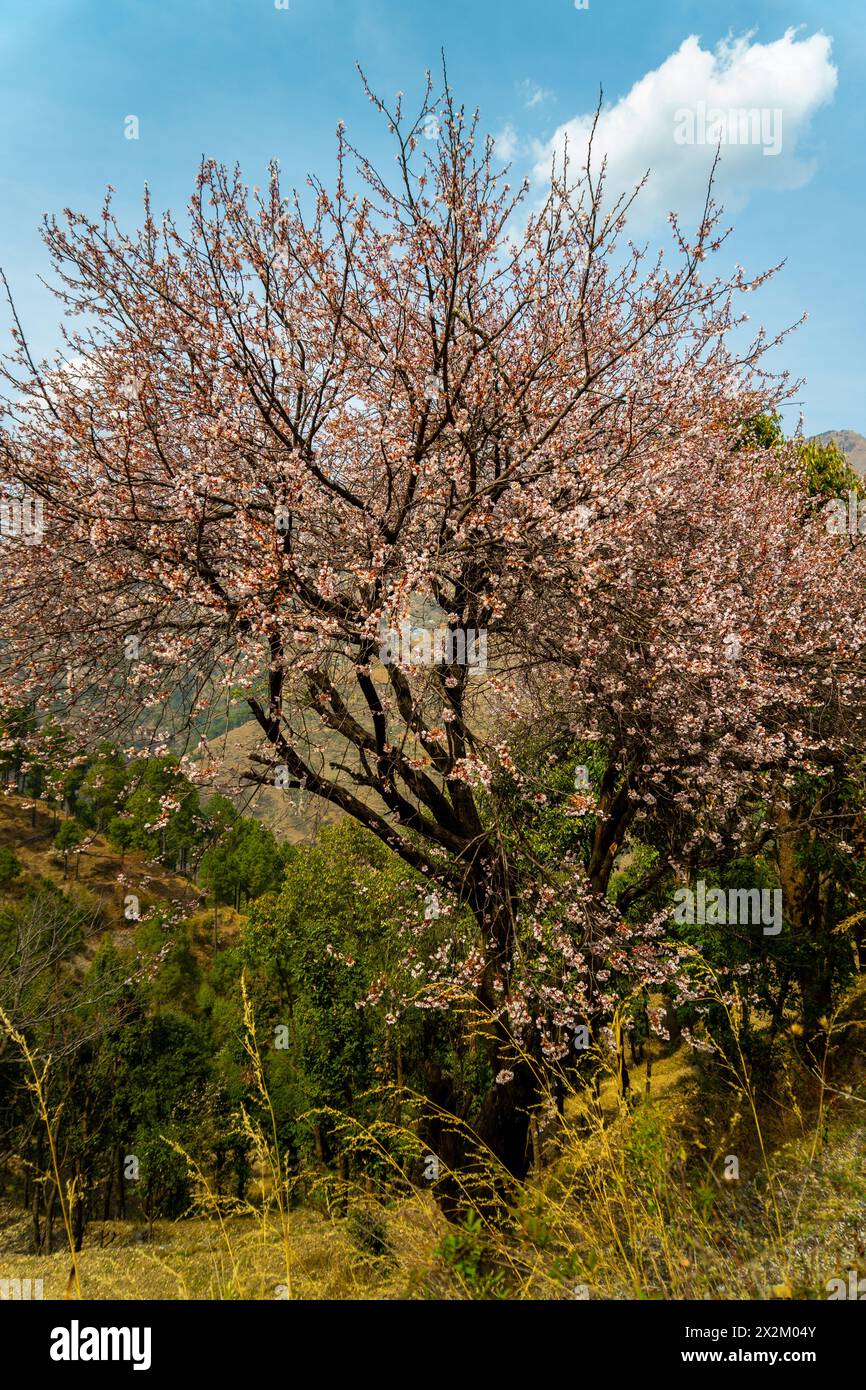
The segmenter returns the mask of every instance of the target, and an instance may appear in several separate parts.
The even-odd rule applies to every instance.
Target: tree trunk
[[[471,1140],[466,1158],[469,1162],[486,1167],[495,1180],[496,1189],[507,1184],[508,1176],[521,1180],[527,1176],[531,1159],[530,1120],[542,1097],[540,1048],[535,1028],[524,1038],[511,1037],[505,1018],[514,954],[515,896],[506,871],[497,855],[476,863],[476,876],[470,899],[485,945],[485,968],[477,997],[484,1023],[479,1037],[494,1079],[471,1126],[482,1146],[473,1156]],[[496,1162],[491,1168],[489,1161],[491,1155]],[[490,1183],[482,1180],[482,1190]]]
[[[798,958],[794,973],[800,988],[804,1047],[814,1055],[821,1031],[820,1020],[830,1013],[832,1002],[833,965],[835,941],[833,933],[834,915],[833,889],[820,868],[820,856],[812,853],[813,837],[809,831],[796,829],[796,817],[785,807],[777,811],[777,856],[785,914],[794,935]],[[807,808],[798,808],[801,817]]]

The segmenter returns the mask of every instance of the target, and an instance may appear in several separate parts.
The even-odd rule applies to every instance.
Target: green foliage
[[[280,895],[255,906],[243,938],[243,955],[254,985],[257,1014],[262,1032],[274,1040],[268,1051],[268,1080],[295,1111],[285,1133],[294,1148],[309,1155],[331,1152],[335,1134],[333,1116],[318,1113],[299,1123],[303,1113],[328,1110],[367,1119],[379,1111],[379,1087],[400,1082],[425,1090],[427,1067],[441,1064],[468,1079],[465,1057],[455,1055],[460,1033],[459,1022],[449,1015],[433,1017],[429,1010],[401,1009],[397,1004],[359,1007],[373,984],[387,973],[410,992],[417,987],[401,962],[424,916],[420,893],[426,885],[370,833],[348,820],[324,829],[316,846],[298,848],[288,861]],[[432,940],[442,928],[434,921],[426,932]]]
[[[781,417],[777,412],[755,416],[743,421],[739,437],[735,445],[736,449],[773,449],[785,443]]]
[[[245,1049],[239,978],[246,971],[281,1156],[289,1172],[351,1168],[350,1179],[394,1184],[393,1172],[412,1173],[420,1131],[411,1093],[438,1099],[444,1077],[453,1112],[470,1118],[493,1081],[483,1049],[471,1045],[460,1012],[421,1007],[425,957],[445,942],[459,955],[478,930],[468,910],[450,906],[439,920],[423,921],[430,880],[409,871],[379,840],[348,819],[325,829],[316,844],[290,849],[220,796],[204,807],[172,757],[128,762],[107,745],[65,785],[46,761],[44,777],[74,797],[75,816],[60,823],[54,847],[65,854],[100,827],[118,848],[140,850],[169,864],[183,848],[200,868],[200,881],[216,902],[247,906],[247,920],[221,951],[211,954],[209,924],[150,912],[134,931],[102,936],[87,964],[83,941],[94,942],[85,907],[55,890],[28,883],[0,912],[0,962],[7,977],[21,979],[35,953],[38,962],[15,1001],[35,1048],[58,1053],[50,1078],[53,1102],[62,1104],[57,1136],[68,1173],[81,1176],[91,1216],[102,1201],[148,1218],[183,1213],[191,1197],[185,1161],[173,1143],[196,1155],[218,1190],[243,1197],[252,1175],[249,1140],[237,1122],[241,1110],[268,1130],[271,1122]],[[818,827],[796,841],[796,864],[822,889],[823,929],[766,938],[760,929],[668,922],[667,937],[699,950],[714,970],[741,972],[751,998],[738,1020],[737,1044],[765,1081],[771,1077],[770,1053],[799,984],[826,969],[837,994],[854,970],[850,938],[836,925],[866,897],[866,869],[839,844],[838,824],[861,824],[864,806],[854,778],[802,780],[790,790],[799,818]],[[508,849],[526,883],[541,864],[549,881],[588,861],[597,824],[592,802],[611,779],[604,748],[538,734],[516,752],[516,769],[499,773],[484,810],[491,816],[524,797],[517,780],[536,788],[534,810],[520,819]],[[609,896],[636,925],[667,909],[674,885],[661,809],[635,824],[610,880]],[[505,1282],[482,1225],[471,1219],[447,1232],[438,1255],[472,1298],[503,1297]],[[702,864],[698,849],[691,870],[712,886],[778,887],[777,843],[770,834],[761,853]],[[669,1159],[647,1115],[636,1122],[623,1158],[652,1210]],[[0,1117],[26,1163],[39,1167],[27,1094],[13,1066],[0,1070]],[[352,1242],[370,1258],[394,1257],[384,1219],[373,1204],[351,1216]],[[680,1022],[704,1026],[725,1045],[733,1041],[725,1010],[717,1003],[699,1015],[695,1004],[680,1007]],[[661,981],[654,1000],[639,990],[628,1002],[635,1041],[646,1041],[647,1009],[665,990]],[[847,481],[827,454],[814,454],[815,490]],[[140,1179],[117,1189],[118,1155],[138,1156]],[[538,1250],[550,1245],[550,1224],[531,1215],[526,1228]],[[21,868],[10,850],[0,850],[0,888],[11,884]],[[757,839],[770,809],[756,801],[751,813]],[[756,427],[753,439],[773,443],[773,425]],[[586,767],[590,786],[581,788],[576,769]]]
[[[208,830],[216,841],[203,855],[200,868],[200,881],[213,895],[218,903],[240,905],[279,888],[287,855],[268,827],[256,820],[239,816],[227,799],[215,796],[208,809]]]
[[[112,745],[105,744],[90,761],[80,785],[76,802],[76,815],[85,824],[103,834],[114,820],[130,779],[130,768],[124,755]]]
[[[834,441],[820,442],[816,440],[803,442],[800,451],[800,460],[805,469],[809,495],[822,498],[845,497],[850,492],[861,499],[866,495],[862,482]]]
[[[153,976],[149,992],[154,1007],[179,1009],[191,1013],[195,1011],[198,993],[201,986],[201,970],[192,948],[189,928],[182,924],[168,927],[156,916],[139,923],[135,933],[136,946],[142,953],[152,955],[162,952],[159,969]]]
[[[189,850],[198,842],[201,820],[197,792],[182,774],[175,759],[167,757],[148,759],[138,771],[133,783],[134,789],[126,794],[124,804],[131,826],[130,847],[141,850],[153,857],[161,857],[168,863],[175,863],[181,850]],[[171,798],[173,808],[164,826],[162,798]]]
[[[0,849],[0,889],[6,888],[22,873],[22,867],[12,850],[3,845]]]
[[[55,849],[65,853],[81,844],[85,836],[81,826],[73,819],[68,819],[60,824],[54,840]]]
[[[504,825],[519,825],[519,839],[515,830],[508,844],[512,859],[519,865],[524,861],[532,865],[557,866],[567,854],[575,856],[579,862],[587,862],[596,824],[596,816],[577,804],[591,799],[598,790],[607,762],[604,752],[597,744],[562,738],[553,741],[540,734],[526,738],[516,752],[515,772],[501,772],[491,788],[491,799],[502,804]],[[527,785],[535,790],[534,808],[530,813],[525,810],[525,789]],[[585,769],[589,785],[584,789],[579,769]],[[521,808],[520,818],[511,813],[518,804]],[[519,787],[518,778],[522,779],[524,790]]]
[[[846,497],[850,491],[860,498],[866,497],[866,489],[835,442],[831,440],[825,441],[800,439],[797,443],[797,456],[799,465],[805,475],[806,489],[809,496],[823,500],[838,497]],[[780,414],[755,416],[744,422],[735,448],[769,450],[781,452],[785,441]]]
[[[474,1211],[469,1211],[460,1226],[449,1231],[437,1246],[436,1254],[448,1268],[458,1276],[470,1298],[485,1300],[503,1299],[509,1296],[503,1273],[494,1267],[485,1237],[484,1227],[480,1216]]]

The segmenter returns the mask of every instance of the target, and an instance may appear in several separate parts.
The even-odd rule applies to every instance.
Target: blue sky
[[[385,134],[353,71],[359,61],[381,95],[421,93],[425,68],[435,67],[444,46],[452,88],[468,105],[480,105],[483,123],[538,186],[558,130],[578,132],[604,86],[613,172],[627,180],[637,166],[659,169],[657,187],[636,229],[650,240],[665,233],[653,207],[687,206],[710,158],[709,148],[675,147],[670,137],[671,103],[700,96],[703,83],[728,103],[781,109],[785,139],[781,155],[767,157],[759,147],[726,151],[722,191],[736,229],[728,257],[755,271],[786,258],[787,268],[756,298],[754,318],[777,330],[809,311],[809,321],[784,347],[784,364],[808,381],[800,396],[808,434],[835,427],[866,431],[864,322],[866,295],[861,267],[864,219],[863,92],[866,88],[866,30],[862,0],[725,0],[591,0],[583,11],[570,0],[289,0],[288,10],[265,0],[3,0],[0,29],[0,257],[27,329],[40,352],[56,343],[57,307],[37,282],[48,266],[37,228],[42,212],[69,207],[95,213],[110,182],[121,222],[138,220],[143,182],[148,180],[157,206],[185,206],[201,154],[241,163],[249,182],[259,182],[269,157],[278,156],[287,181],[301,183],[307,171],[331,175],[336,121],[344,119],[356,144],[385,154]],[[139,140],[125,139],[124,119],[138,116]]]

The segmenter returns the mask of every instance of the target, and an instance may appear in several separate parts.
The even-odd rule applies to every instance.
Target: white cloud
[[[525,79],[517,85],[523,97],[525,108],[532,109],[553,98],[553,92],[528,79]]]
[[[513,125],[509,122],[494,138],[496,155],[499,160],[506,163],[510,162],[518,152],[520,145],[519,137]]]
[[[793,29],[767,45],[751,41],[751,35],[719,44],[713,52],[704,48],[693,34],[660,67],[641,78],[624,97],[602,111],[593,146],[593,165],[597,172],[603,153],[608,159],[608,193],[615,195],[632,189],[649,168],[650,178],[630,216],[630,226],[645,228],[660,223],[673,209],[692,222],[701,212],[719,131],[724,139],[716,182],[716,198],[731,212],[743,206],[754,188],[787,189],[803,186],[814,173],[814,161],[798,156],[798,148],[817,109],[833,98],[838,73],[830,58],[831,40],[822,33],[798,40]],[[547,144],[535,144],[535,178],[540,184],[549,180],[552,156],[561,156],[567,142],[573,170],[582,164],[594,114],[586,112],[561,125]]]

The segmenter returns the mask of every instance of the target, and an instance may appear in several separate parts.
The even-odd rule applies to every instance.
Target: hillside
[[[0,845],[10,848],[30,878],[40,877],[65,890],[77,889],[93,896],[109,922],[124,926],[123,899],[125,893],[137,892],[143,909],[155,903],[180,902],[190,907],[199,897],[195,885],[137,851],[128,851],[123,855],[95,832],[88,835],[86,845],[79,851],[69,851],[68,872],[64,877],[64,855],[54,849],[53,841],[57,826],[69,818],[61,813],[55,817],[40,803],[6,792],[0,800]]]
[[[204,896],[194,882],[173,872],[140,852],[131,850],[122,855],[102,836],[91,832],[80,851],[70,851],[65,874],[63,854],[53,846],[56,829],[67,817],[60,813],[56,818],[39,803],[7,792],[0,799],[0,848],[11,849],[23,872],[3,889],[3,899],[13,904],[38,885],[46,882],[98,909],[108,932],[118,933],[122,943],[130,944],[136,923],[125,917],[124,902],[126,895],[135,894],[139,899],[139,912],[143,918],[152,907],[167,910],[179,906],[191,930],[193,947],[202,959],[212,956],[214,910],[204,906]],[[231,907],[219,907],[219,938],[222,945],[230,944],[242,919]],[[91,955],[97,940],[92,941],[85,955]]]
[[[854,471],[861,477],[866,477],[866,437],[853,430],[831,430],[812,437],[819,443],[824,444],[834,442],[846,458]]]
[[[249,978],[250,1009],[230,953],[211,950],[208,912],[192,913],[189,946],[139,978],[147,1016],[88,1033],[79,1063],[87,1079],[81,1130],[75,1107],[76,1051],[54,1055],[49,1074],[63,1162],[74,1171],[82,1132],[92,1148],[83,1177],[77,1269],[87,1299],[407,1299],[675,1299],[825,1298],[831,1281],[866,1269],[866,1136],[862,1117],[864,980],[855,978],[834,1014],[832,1078],[804,1070],[793,1027],[776,1041],[773,1072],[757,1085],[736,1038],[723,1065],[713,1069],[681,1039],[646,1036],[630,1054],[630,1095],[623,1097],[610,1043],[599,1045],[599,1087],[566,1088],[559,1131],[534,1130],[532,1169],[520,1183],[507,1180],[512,1208],[498,1223],[469,1211],[459,1225],[447,1220],[428,1183],[428,1146],[448,1148],[418,1124],[416,1080],[432,1062],[429,1035],[404,1020],[396,1049],[380,1018],[357,1008],[356,955],[366,951],[378,971],[382,938],[402,925],[397,884],[363,863],[347,820],[287,868],[285,894],[294,943],[267,975],[270,932],[261,932],[262,953]],[[143,905],[196,902],[194,885],[133,852],[122,856],[94,835],[65,879],[50,814],[13,794],[0,802],[0,847],[12,849],[24,871],[5,895],[13,901],[41,880],[91,896],[130,945],[119,888],[138,889]],[[45,1299],[69,1297],[70,1255],[58,1220],[49,1217],[28,1175],[39,1154],[22,1092],[22,1119],[0,1167],[0,1277],[41,1280]],[[112,1154],[142,1162],[121,1196]],[[94,959],[95,939],[72,963],[81,982]],[[221,943],[243,920],[225,909]],[[358,933],[362,901],[375,930]],[[271,1040],[285,1029],[292,1046]]]
[[[839,1100],[831,1105],[819,1135],[808,1116],[767,1119],[765,1164],[747,1125],[735,1144],[743,1165],[741,1180],[725,1185],[714,1181],[709,1167],[715,1152],[731,1148],[730,1114],[719,1098],[701,1100],[690,1049],[651,1044],[653,1090],[630,1113],[618,1102],[611,1082],[603,1087],[603,1115],[588,1115],[574,1097],[556,1157],[522,1187],[522,1221],[503,1232],[469,1226],[463,1236],[452,1232],[429,1192],[408,1189],[396,1197],[377,1185],[323,1180],[318,1188],[306,1183],[283,1231],[276,1213],[223,1199],[223,1216],[216,1216],[214,1192],[197,1185],[192,1211],[178,1220],[89,1222],[79,1259],[83,1293],[87,1299],[474,1299],[633,1299],[826,1299],[828,1281],[850,1269],[866,1272],[866,1133],[856,1107]],[[0,1255],[13,1258],[18,1277],[42,1280],[44,1299],[64,1299],[69,1279],[69,1251],[32,1254],[28,1220],[17,1205],[0,1199]],[[769,1215],[775,1199],[778,1224]]]
[[[261,745],[261,730],[251,718],[227,731],[214,745],[211,751],[219,757],[219,769],[212,783],[202,791],[202,800],[206,805],[209,795],[218,793],[229,797],[242,814],[252,816],[268,825],[278,839],[294,844],[311,840],[322,825],[339,820],[341,812],[325,807],[321,801],[297,789],[279,790],[275,787],[243,785],[241,775],[250,769],[249,756]]]

